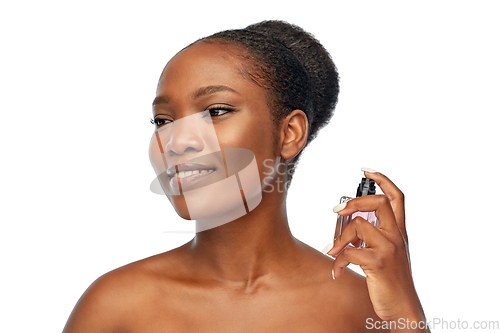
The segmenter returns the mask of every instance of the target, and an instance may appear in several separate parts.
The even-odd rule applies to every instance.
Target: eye
[[[226,106],[222,106],[221,105],[217,106],[209,107],[207,110],[211,117],[217,117],[227,113],[230,112],[235,111],[231,108]]]
[[[162,126],[163,125],[167,124],[171,122],[171,120],[158,118],[154,118],[156,119],[150,119],[150,122],[158,127]]]
[[[219,116],[227,112],[229,112],[228,110],[218,109],[210,109],[212,110],[208,110],[210,114],[210,116],[214,117],[215,116]]]

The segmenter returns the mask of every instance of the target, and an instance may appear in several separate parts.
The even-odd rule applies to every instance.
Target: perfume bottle
[[[375,227],[379,227],[379,222],[375,215],[375,212],[356,212],[348,216],[344,216],[338,215],[337,222],[334,239],[336,239],[353,219],[358,216],[363,218],[374,225]],[[356,197],[375,194],[375,181],[371,179],[367,178],[362,178],[361,182],[358,187]],[[365,246],[365,242],[359,239],[356,241],[352,242],[347,245],[347,247],[364,248]],[[343,203],[353,199],[352,197],[342,196],[339,203]]]

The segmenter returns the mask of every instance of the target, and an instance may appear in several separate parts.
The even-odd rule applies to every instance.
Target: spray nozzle
[[[375,194],[376,191],[375,186],[375,181],[371,179],[367,178],[362,178],[361,182],[358,187],[356,197],[359,197],[367,195],[371,195]]]

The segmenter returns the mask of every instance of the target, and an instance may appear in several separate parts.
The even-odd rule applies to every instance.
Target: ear
[[[308,131],[308,123],[307,118],[304,112],[300,110],[294,110],[284,119],[281,125],[281,157],[286,160],[288,160],[296,156],[306,144]]]

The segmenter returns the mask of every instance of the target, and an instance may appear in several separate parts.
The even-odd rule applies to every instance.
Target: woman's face
[[[225,180],[247,166],[254,156],[255,173],[259,189],[265,177],[261,171],[266,159],[268,164],[279,156],[279,152],[274,151],[273,134],[275,130],[266,98],[265,90],[242,76],[243,63],[226,50],[239,51],[236,47],[211,43],[199,42],[185,49],[172,58],[165,68],[158,84],[157,95],[153,104],[153,114],[157,129],[151,140],[150,151],[150,159],[163,189],[179,215],[186,219],[204,219],[199,213],[194,213],[193,202],[197,211],[207,212],[209,218],[211,211],[232,210],[241,199],[234,195],[233,188]],[[245,181],[243,173],[239,173],[240,188]]]

